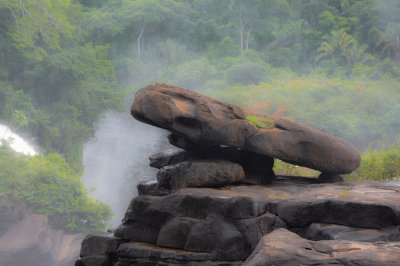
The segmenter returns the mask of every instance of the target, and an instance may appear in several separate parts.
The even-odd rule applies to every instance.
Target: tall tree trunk
[[[249,48],[249,41],[250,35],[252,28],[252,24],[251,22],[248,30],[246,33],[246,50],[250,49]]]
[[[143,34],[145,25],[144,20],[142,26],[142,27],[139,34],[137,41],[138,57],[139,61],[141,60],[141,56],[142,48],[141,41]]]

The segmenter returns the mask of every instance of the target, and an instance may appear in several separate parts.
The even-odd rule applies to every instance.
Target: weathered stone
[[[161,226],[171,217],[170,213],[163,211],[163,208],[154,208],[154,204],[157,205],[162,202],[158,201],[164,197],[146,196],[138,196],[132,200],[125,215],[123,222],[116,230],[114,234],[117,237],[134,241],[156,243]]]
[[[172,148],[167,150],[154,154],[149,157],[150,162],[150,166],[159,169],[164,168],[162,167],[173,165],[181,162],[193,160],[195,156],[189,152],[186,151],[181,149]]]
[[[114,238],[112,233],[100,233],[102,234],[90,235],[86,236],[82,242],[80,256],[82,257],[86,257],[96,255],[105,255],[111,253],[115,253],[117,249],[118,245],[122,243],[121,239],[115,237]]]
[[[156,221],[162,221],[161,217],[173,217],[180,216],[204,219],[211,213],[216,213],[229,218],[242,219],[260,216],[268,211],[277,215],[290,227],[304,227],[314,223],[331,223],[355,227],[374,228],[384,228],[400,224],[400,193],[395,183],[382,184],[371,182],[340,183],[330,184],[309,184],[298,181],[289,182],[287,178],[283,179],[277,178],[273,183],[267,186],[239,186],[220,189],[202,188],[184,188],[164,197],[143,196],[132,203],[126,217],[137,222],[142,221],[146,224]],[[147,207],[139,209],[142,205]]]
[[[191,229],[184,247],[184,250],[196,252],[205,252],[213,254],[213,257],[219,260],[245,260],[251,251],[246,248],[246,243],[242,235],[231,222],[230,223],[222,217],[211,213],[207,218],[206,221],[195,224]]]
[[[131,109],[131,113],[136,119],[149,124],[166,129],[176,134],[184,137],[190,142],[198,145],[215,146],[225,145],[280,159],[287,162],[333,174],[339,174],[350,173],[358,167],[360,162],[360,157],[358,152],[342,140],[315,129],[286,120],[266,117],[259,115],[252,116],[259,120],[268,120],[270,125],[265,127],[247,118],[250,113],[237,106],[219,102],[186,89],[176,87],[163,84],[156,84],[142,89],[138,91]]]
[[[242,234],[245,239],[246,243],[250,244],[250,249],[253,250],[259,242],[262,236],[271,232],[277,228],[286,228],[286,224],[282,221],[281,221],[279,217],[271,213],[266,213],[260,216],[243,219],[235,219],[234,222],[236,227]]]
[[[162,188],[163,187],[160,187],[157,180],[152,180],[150,181],[144,181],[140,182],[137,184],[137,188],[139,196],[142,195],[162,196],[166,195],[170,193],[170,191]]]
[[[240,266],[244,261],[219,261],[214,258],[214,256],[208,253],[194,252],[190,252],[182,250],[166,248],[160,247],[146,243],[141,243],[130,243],[122,244],[118,250],[118,261],[115,266],[128,266],[132,265],[149,266],[166,266],[185,265],[208,266]]]
[[[400,241],[400,226],[397,226],[380,229],[372,229],[356,227],[351,227],[340,225],[333,224],[329,224],[313,223],[306,229],[305,236],[307,239],[316,240],[350,240],[362,242],[392,241]]]
[[[169,189],[176,189],[186,187],[216,187],[231,184],[239,181],[245,178],[245,174],[243,168],[237,164],[222,160],[198,160],[194,161],[184,162],[175,165],[162,168],[157,175],[157,179],[161,187]]]
[[[294,233],[290,232],[285,229],[278,229],[263,237],[258,245],[249,258],[245,261],[244,266],[252,266],[283,265],[287,266],[308,265],[344,265],[348,266],[353,265],[373,266],[377,265],[394,266],[399,264],[400,258],[400,242],[385,243],[381,242],[372,243],[340,240],[333,240],[313,241],[302,238]]]
[[[329,183],[340,182],[344,182],[344,178],[341,176],[337,174],[321,173],[318,178],[321,183]]]
[[[207,260],[212,259],[211,255],[207,253],[194,252],[190,252],[181,250],[165,248],[156,246],[151,244],[145,243],[135,242],[137,243],[127,243],[120,245],[117,252],[117,256],[121,258],[152,258],[169,259],[173,259],[183,261],[203,261]]]
[[[92,255],[94,256],[90,256],[82,258],[76,261],[75,266],[109,266],[110,264],[110,260],[108,256],[106,255]]]
[[[176,150],[176,153],[171,152],[171,150],[155,155],[155,157],[164,162],[171,162],[169,165],[178,163],[183,161],[201,159],[220,159],[227,160],[234,163],[240,164],[244,169],[246,178],[242,182],[246,184],[256,185],[267,184],[271,182],[275,177],[274,170],[273,172],[274,159],[270,157],[252,152],[239,149],[232,147],[211,146],[194,144],[179,135],[170,134],[168,138],[171,144],[183,149],[186,151]]]
[[[167,222],[162,228],[159,233],[157,241],[157,246],[163,247],[174,248],[184,249],[185,244],[189,235],[191,229],[193,225],[200,222],[196,219],[185,217],[175,217]]]

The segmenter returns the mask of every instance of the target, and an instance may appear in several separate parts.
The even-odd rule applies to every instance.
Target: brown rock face
[[[169,130],[173,133],[183,137],[194,144],[210,146],[228,146],[280,159],[290,163],[311,168],[325,173],[336,174],[350,173],[358,167],[360,162],[360,157],[358,152],[342,140],[313,128],[283,119],[270,118],[260,115],[253,115],[256,119],[265,120],[269,122],[266,126],[256,122],[250,122],[248,117],[249,113],[237,106],[220,102],[186,89],[162,84],[156,84],[144,88],[137,92],[134,102],[131,108],[131,114],[137,119],[148,124]]]
[[[278,229],[273,232],[263,237],[252,254],[243,265],[248,266],[286,265],[290,266],[305,265],[341,265],[345,266],[356,265],[372,266],[379,265],[392,266],[399,265],[400,255],[400,242],[385,243],[381,242],[372,243],[351,241],[339,240],[312,241],[304,239],[293,233],[285,229]]]

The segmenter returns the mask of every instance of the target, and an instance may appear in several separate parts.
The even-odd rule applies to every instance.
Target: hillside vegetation
[[[367,149],[357,178],[386,179],[399,175],[398,170],[382,174],[390,165],[399,166],[400,116],[400,2],[396,0],[121,0],[0,0],[0,120],[17,130],[32,135],[47,154],[29,159],[14,155],[3,149],[0,164],[7,166],[9,155],[20,168],[0,168],[0,183],[8,187],[13,197],[23,198],[38,211],[56,217],[69,217],[67,221],[54,221],[60,227],[78,230],[78,219],[89,221],[84,230],[97,229],[104,225],[109,213],[106,207],[89,199],[79,179],[82,168],[82,146],[94,132],[98,118],[106,110],[125,110],[131,96],[139,88],[154,82],[168,82],[190,88],[214,97],[240,105],[259,113],[288,118],[310,125],[343,138],[363,151]],[[52,198],[51,193],[63,195],[62,199]],[[70,186],[68,190],[58,191]]]

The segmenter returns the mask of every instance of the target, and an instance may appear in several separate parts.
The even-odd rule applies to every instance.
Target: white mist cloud
[[[115,215],[110,222],[111,227],[115,227],[119,225],[131,199],[137,195],[136,185],[138,181],[155,179],[157,170],[150,167],[148,157],[152,154],[163,150],[167,144],[166,135],[166,131],[147,125],[137,121],[127,113],[108,112],[100,120],[94,137],[89,140],[84,146],[83,159],[84,170],[83,179],[90,195],[109,205],[113,210]]]

